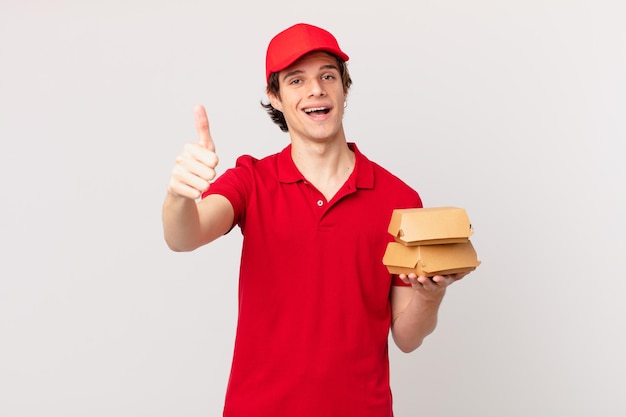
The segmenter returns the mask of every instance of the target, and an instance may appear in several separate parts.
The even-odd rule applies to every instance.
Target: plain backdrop
[[[392,386],[397,417],[506,416],[626,416],[626,279],[623,268],[626,252],[626,173],[623,148],[626,137],[626,13],[622,0],[466,0],[346,2],[137,0],[75,1],[0,0],[0,417],[121,417],[220,416],[228,376],[236,321],[237,276],[241,236],[238,229],[213,244],[191,253],[172,253],[162,240],[161,207],[173,161],[186,142],[196,141],[192,109],[197,102],[206,105],[223,172],[244,152],[260,157],[280,150],[289,142],[258,105],[264,97],[264,48],[275,33],[299,21],[330,29],[350,56],[349,68],[354,81],[344,122],[347,134],[369,158],[385,166],[420,192],[426,206],[454,205],[466,208],[475,232],[472,240],[483,264],[473,273],[449,289],[441,310],[439,327],[418,351],[406,355],[391,345]]]

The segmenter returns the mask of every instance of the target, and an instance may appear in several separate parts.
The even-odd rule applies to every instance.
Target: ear
[[[270,101],[270,103],[274,109],[278,110],[282,112],[282,103],[280,99],[273,93],[268,93],[268,98]]]

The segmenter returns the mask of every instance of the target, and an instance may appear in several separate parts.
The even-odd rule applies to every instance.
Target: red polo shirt
[[[239,314],[233,360],[223,415],[229,417],[393,417],[391,392],[389,384],[388,335],[391,320],[389,295],[392,279],[382,262],[386,245],[392,238],[387,231],[392,209],[422,206],[417,192],[380,166],[370,161],[351,142],[357,160],[353,173],[336,195],[329,201],[301,175],[291,157],[291,145],[279,153],[260,160],[245,155],[238,159],[235,168],[229,169],[212,184],[208,193],[224,195],[234,207],[235,221],[243,235],[239,283]]]

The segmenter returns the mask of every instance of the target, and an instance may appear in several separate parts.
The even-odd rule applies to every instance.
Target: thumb
[[[200,105],[196,105],[194,109],[194,114],[195,124],[198,135],[200,145],[214,152],[215,150],[215,146],[210,134],[208,118],[204,106]]]

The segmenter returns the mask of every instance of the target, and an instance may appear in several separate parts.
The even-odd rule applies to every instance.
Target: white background
[[[419,191],[426,206],[453,205],[466,208],[475,230],[472,240],[483,265],[449,290],[441,311],[439,327],[418,351],[406,355],[391,347],[392,384],[397,417],[430,416],[626,416],[626,279],[624,275],[626,192],[623,143],[626,136],[626,35],[623,1],[577,0],[320,2],[268,1],[66,1],[0,0],[0,416],[71,416],[221,416],[236,321],[236,298],[240,235],[238,230],[210,246],[185,254],[169,252],[162,238],[160,211],[172,162],[187,141],[196,141],[192,112],[195,103],[206,104],[223,171],[242,153],[264,156],[284,148],[289,138],[273,125],[258,103],[264,96],[264,48],[275,33],[301,20],[333,31],[351,58],[349,66],[354,82],[345,119],[347,136],[369,157],[387,167]]]

